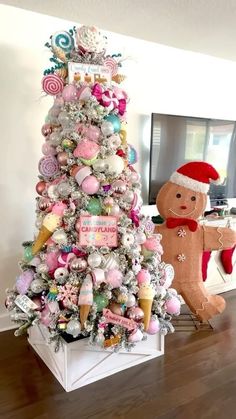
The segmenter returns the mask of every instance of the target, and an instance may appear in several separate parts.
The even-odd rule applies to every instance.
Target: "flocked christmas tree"
[[[42,83],[43,91],[52,96],[54,101],[42,130],[45,141],[42,147],[43,156],[39,162],[39,181],[36,186],[37,194],[36,225],[39,231],[33,242],[24,242],[24,257],[20,263],[21,271],[13,290],[8,290],[6,304],[11,313],[11,319],[20,324],[16,335],[23,333],[31,325],[42,324],[49,329],[51,339],[59,343],[60,336],[77,338],[89,336],[91,342],[104,347],[114,346],[129,349],[138,341],[145,339],[146,332],[150,334],[172,332],[171,315],[179,313],[180,303],[175,290],[169,288],[174,275],[172,267],[161,262],[162,249],[159,235],[154,235],[154,226],[150,218],[140,215],[141,201],[140,177],[133,167],[137,159],[135,148],[127,143],[125,125],[128,97],[119,85],[125,78],[119,72],[121,65],[121,54],[106,55],[106,39],[96,28],[83,26],[78,29],[55,33],[46,45],[52,53],[53,67],[45,71]]]

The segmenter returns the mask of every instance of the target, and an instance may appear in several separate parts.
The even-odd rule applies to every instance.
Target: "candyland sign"
[[[91,245],[99,247],[104,246],[113,247],[117,247],[117,218],[112,216],[81,216],[80,219],[79,242],[80,246],[87,246]]]

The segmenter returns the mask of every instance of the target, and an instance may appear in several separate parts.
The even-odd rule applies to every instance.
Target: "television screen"
[[[227,198],[231,198],[236,197],[236,141],[235,137],[236,129],[236,125],[235,121],[220,120],[205,118],[159,114],[152,114],[151,137],[150,160],[149,199],[149,204],[155,204],[156,196],[163,184],[169,179],[171,175],[177,168],[186,163],[192,161],[205,161],[213,165],[219,173],[221,180],[219,185],[212,184],[209,193],[212,206],[223,205],[227,204]]]

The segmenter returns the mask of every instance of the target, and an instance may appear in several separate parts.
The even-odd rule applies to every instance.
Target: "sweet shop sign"
[[[80,216],[79,239],[79,244],[82,246],[89,246],[91,245],[99,247],[104,246],[113,247],[117,247],[117,218],[112,216]]]

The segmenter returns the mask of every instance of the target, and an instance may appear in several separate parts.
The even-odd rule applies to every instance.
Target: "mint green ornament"
[[[109,302],[108,298],[105,296],[101,294],[97,294],[95,295],[94,296],[94,303],[96,303],[97,307],[97,311],[100,312],[106,307],[108,306]]]
[[[86,209],[90,214],[95,215],[101,215],[102,211],[102,208],[100,202],[98,198],[91,198],[89,201],[88,205],[87,205]]]
[[[25,246],[24,252],[24,256],[23,256],[25,261],[28,262],[29,262],[33,259],[32,248],[31,246],[27,246],[26,248]]]

